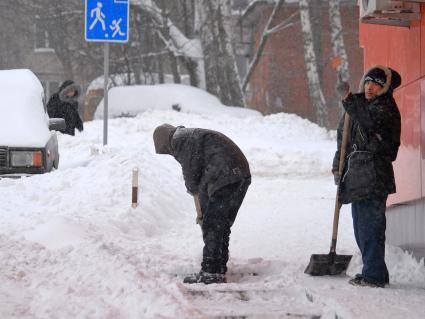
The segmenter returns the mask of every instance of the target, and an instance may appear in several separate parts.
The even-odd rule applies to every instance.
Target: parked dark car
[[[49,119],[45,106],[43,87],[37,77],[30,70],[20,69],[18,70],[6,70],[0,71],[0,178],[5,176],[16,177],[23,175],[42,174],[50,171],[59,166],[59,156],[57,136],[55,131],[65,127],[64,119]]]

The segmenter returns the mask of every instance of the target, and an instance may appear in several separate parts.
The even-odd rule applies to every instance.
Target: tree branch
[[[261,58],[262,53],[265,47],[268,37],[268,33],[271,28],[271,25],[277,13],[284,2],[286,0],[278,0],[276,3],[272,12],[265,27],[260,41],[259,46],[255,54],[253,59],[250,64],[248,68],[248,71],[243,81],[242,86],[242,91],[245,92],[246,90],[247,85],[253,73]]]

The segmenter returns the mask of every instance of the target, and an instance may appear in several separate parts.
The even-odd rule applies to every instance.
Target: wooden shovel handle
[[[347,148],[349,132],[350,118],[348,114],[349,113],[345,113],[344,120],[343,133],[341,146],[339,162],[339,173],[341,177],[342,175],[345,164],[346,148]]]
[[[342,175],[344,170],[345,162],[346,150],[348,142],[350,119],[348,113],[345,113],[344,120],[343,133],[341,147],[340,151],[339,166],[339,171],[340,180],[338,184],[335,202],[334,216],[333,225],[332,238],[331,242],[330,253],[336,253],[336,246],[338,230],[339,219],[340,209],[342,205],[339,199],[339,194],[341,182]]]
[[[199,198],[199,194],[194,194],[193,199],[194,197],[195,209],[196,207],[197,217],[200,219],[204,218],[203,217],[203,215],[201,207]]]

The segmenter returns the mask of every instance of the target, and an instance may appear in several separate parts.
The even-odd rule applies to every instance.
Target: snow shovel
[[[335,204],[333,226],[331,245],[329,254],[315,254],[311,255],[309,264],[305,270],[304,273],[314,276],[337,275],[345,272],[353,255],[336,255],[336,248],[338,228],[340,209],[342,205],[339,200],[340,183],[339,182],[337,189]],[[348,140],[349,122],[349,115],[345,112],[343,132],[339,163],[339,176],[342,176],[343,168],[344,170],[346,149]]]

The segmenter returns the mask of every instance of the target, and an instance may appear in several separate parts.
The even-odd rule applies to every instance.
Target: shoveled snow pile
[[[311,277],[303,273],[312,253],[328,253],[331,232],[335,191],[330,167],[335,147],[335,135],[305,120],[286,114],[238,117],[230,116],[225,112],[198,114],[171,111],[147,110],[133,118],[122,118],[109,120],[109,145],[102,147],[102,120],[85,123],[85,130],[74,137],[59,135],[61,158],[60,168],[52,173],[16,180],[0,179],[0,318],[222,318],[226,317],[279,318],[422,318],[425,292],[425,269],[423,261],[419,262],[399,248],[387,246],[387,261],[390,272],[391,286],[385,289],[359,288],[347,284],[349,276]],[[201,231],[195,223],[195,211],[192,198],[186,193],[179,164],[170,156],[155,154],[152,141],[152,131],[161,123],[214,129],[222,132],[234,140],[246,154],[252,169],[252,183],[232,229],[228,278],[230,282],[222,285],[195,285],[196,292],[191,292],[181,283],[184,274],[199,270],[202,253]],[[361,260],[353,236],[349,207],[344,206],[341,215],[337,252],[341,254],[355,254],[348,272],[351,276],[361,268]],[[134,167],[139,167],[140,195],[138,208],[131,208],[131,174]]]

